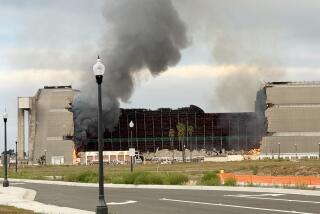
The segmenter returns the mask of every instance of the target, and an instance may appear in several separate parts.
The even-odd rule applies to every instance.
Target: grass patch
[[[160,184],[158,185],[164,184],[164,179],[165,179],[163,175],[158,173],[142,172],[140,173],[136,176],[134,181],[133,184]]]
[[[221,185],[221,182],[217,171],[211,171],[213,172],[209,172],[203,173],[205,174],[201,177],[200,184],[200,185],[213,186]]]
[[[107,176],[105,180],[108,182],[116,184],[156,184],[160,185],[164,184],[173,185],[181,185],[185,183],[189,180],[187,176],[183,174],[179,173],[158,173],[154,172],[136,171],[138,172],[128,173],[130,172],[109,176]]]
[[[227,186],[236,186],[237,182],[235,178],[229,178],[225,180],[224,185]]]
[[[97,183],[98,181],[98,174],[96,172],[90,171],[85,171],[78,174],[73,174],[69,175],[64,178],[65,181],[77,182],[88,183]]]
[[[252,183],[254,182],[248,182],[250,183],[246,183],[245,186],[251,187],[255,187],[256,186]]]
[[[109,183],[118,184],[156,184],[160,185],[164,184],[173,185],[181,185],[185,183],[189,180],[187,176],[180,173],[165,173],[161,172],[161,173],[141,171],[137,171],[132,173],[128,172],[119,173],[115,173],[105,176],[105,182]],[[64,177],[65,181],[77,182],[90,183],[98,183],[98,175],[96,172],[88,170],[88,171],[81,172],[76,174],[71,174]]]
[[[180,185],[188,182],[189,180],[189,179],[186,175],[179,173],[167,173],[166,178],[166,179],[168,183],[168,184],[173,185]]]
[[[259,167],[256,165],[250,165],[250,167],[249,167],[251,170],[253,175],[257,175],[259,170]]]
[[[4,213],[17,214],[35,214],[35,212],[23,209],[16,208],[12,206],[8,206],[0,205],[0,213]]]

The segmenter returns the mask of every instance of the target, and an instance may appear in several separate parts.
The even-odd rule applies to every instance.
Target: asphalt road
[[[141,189],[133,188],[132,189],[120,188],[109,188],[105,190],[106,199],[110,211],[114,214],[175,214],[179,213],[188,214],[258,214],[283,213],[320,214],[320,197],[316,196],[308,196],[288,194],[277,194],[263,193],[222,191],[184,190]],[[37,193],[35,200],[43,203],[80,209],[94,211],[97,203],[98,193],[98,189],[94,187],[80,187],[43,184],[19,183],[12,185],[35,190]]]

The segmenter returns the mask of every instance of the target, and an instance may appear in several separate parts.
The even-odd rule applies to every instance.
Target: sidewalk
[[[18,187],[7,187],[5,188],[1,186],[0,189],[0,204],[3,205],[13,206],[19,208],[30,210],[32,210],[39,213],[54,214],[93,214],[94,212],[87,211],[76,209],[65,207],[61,207],[53,205],[45,204],[38,202],[34,201],[35,195],[36,197],[36,192],[33,190],[26,189]]]

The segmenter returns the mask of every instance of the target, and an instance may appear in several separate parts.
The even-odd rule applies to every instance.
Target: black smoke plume
[[[179,61],[181,57],[181,50],[188,46],[188,39],[186,33],[186,28],[175,8],[170,0],[107,0],[103,13],[106,20],[106,34],[102,39],[99,45],[101,57],[106,67],[106,71],[102,85],[103,103],[103,117],[104,127],[110,130],[117,124],[120,113],[119,106],[120,100],[125,102],[129,100],[134,90],[134,82],[133,77],[143,69],[147,69],[155,76],[168,69],[168,67],[176,65]],[[87,142],[88,137],[96,137],[97,129],[97,109],[96,84],[92,77],[85,78],[85,83],[82,92],[78,95],[74,101],[72,110],[74,114],[74,140],[78,146]]]

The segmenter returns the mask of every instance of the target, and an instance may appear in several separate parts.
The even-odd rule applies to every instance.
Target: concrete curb
[[[232,191],[236,192],[240,191],[245,192],[254,192],[275,193],[294,194],[301,195],[320,196],[320,190],[310,190],[288,189],[275,188],[265,187],[252,187],[230,186],[231,187],[225,186],[193,186],[171,185],[143,185],[121,184],[105,184],[104,186],[107,188],[126,188],[131,189],[129,188],[146,189],[157,189],[180,190],[187,190],[210,191],[215,190],[220,191]],[[98,183],[80,183],[74,182],[54,181],[40,180],[18,179],[10,179],[10,181],[17,182],[33,183],[42,184],[63,185],[68,186],[91,187],[98,187]]]

